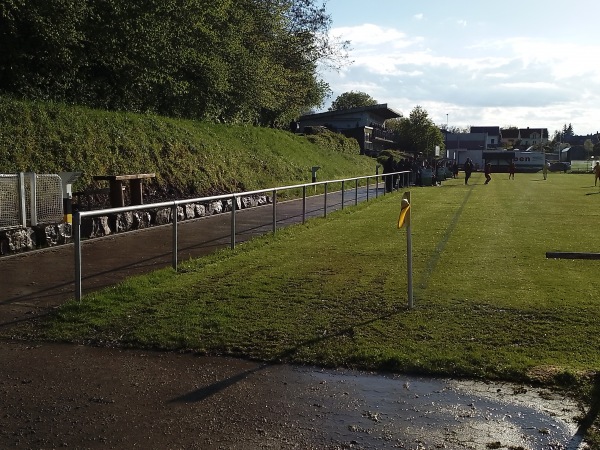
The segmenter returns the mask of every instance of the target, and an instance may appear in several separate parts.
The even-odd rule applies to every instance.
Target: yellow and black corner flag
[[[405,192],[402,199],[401,204],[401,209],[398,221],[398,228],[402,228],[406,224],[408,227],[410,224],[410,192]]]

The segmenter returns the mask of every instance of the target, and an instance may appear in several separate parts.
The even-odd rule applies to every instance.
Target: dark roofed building
[[[298,119],[300,131],[305,132],[312,127],[323,127],[356,139],[360,146],[362,154],[376,154],[395,143],[395,135],[384,128],[385,120],[402,117],[401,113],[390,108],[385,103],[376,105],[304,115]]]
[[[501,146],[501,138],[500,127],[496,126],[471,126],[470,129],[470,133],[479,134],[483,134],[487,135],[486,142],[488,148],[495,148]]]

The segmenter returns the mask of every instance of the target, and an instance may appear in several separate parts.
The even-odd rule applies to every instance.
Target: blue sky
[[[573,0],[559,3],[537,0],[505,0],[501,2],[456,0],[380,0],[376,1],[340,0],[324,0],[332,22],[331,35],[352,41],[348,59],[354,62],[338,72],[324,69],[320,73],[334,93],[321,110],[326,110],[334,99],[344,92],[361,91],[407,116],[417,104],[426,109],[434,123],[460,127],[483,126],[547,127],[551,133],[570,123],[577,135],[600,132],[600,2],[589,0]]]

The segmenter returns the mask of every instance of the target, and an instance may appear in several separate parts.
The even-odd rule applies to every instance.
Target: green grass
[[[318,175],[319,180],[359,176],[375,174],[376,160],[359,154],[358,142],[336,133],[307,137],[280,130],[257,127],[214,124],[149,115],[111,112],[55,103],[19,101],[0,96],[0,174],[27,171],[40,173],[81,172],[82,176],[74,185],[73,192],[97,186],[92,176],[101,175],[156,172],[156,179],[148,186],[164,196],[183,196],[194,197],[252,190],[310,182],[312,166],[321,166]]]
[[[447,180],[442,187],[412,188],[412,216],[414,309],[407,309],[406,229],[396,229],[401,195],[387,195],[361,205],[295,226],[198,260],[188,261],[177,274],[168,269],[131,279],[119,285],[85,297],[80,305],[70,301],[34,328],[21,329],[22,337],[103,345],[196,351],[202,354],[237,356],[265,360],[460,377],[537,382],[582,389],[590,405],[595,403],[593,376],[600,367],[600,303],[597,277],[600,270],[600,260],[546,259],[546,251],[600,252],[600,244],[595,239],[600,213],[600,193],[591,175],[550,174],[545,182],[540,174],[517,174],[514,182],[505,174],[494,174],[490,185],[483,185],[483,174],[475,174],[469,187],[460,180]]]

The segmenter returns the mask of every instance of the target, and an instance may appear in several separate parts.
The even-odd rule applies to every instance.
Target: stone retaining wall
[[[155,226],[167,224],[172,222],[172,207],[143,211],[137,211],[94,217],[86,217],[82,220],[81,229],[82,238],[93,238]],[[13,254],[48,247],[66,244],[72,242],[72,225],[65,223],[14,229],[0,231],[0,255]],[[232,211],[232,199],[225,200],[203,203],[191,203],[177,207],[177,221],[183,221]],[[264,205],[272,202],[271,196],[263,195],[236,198],[238,210]]]

